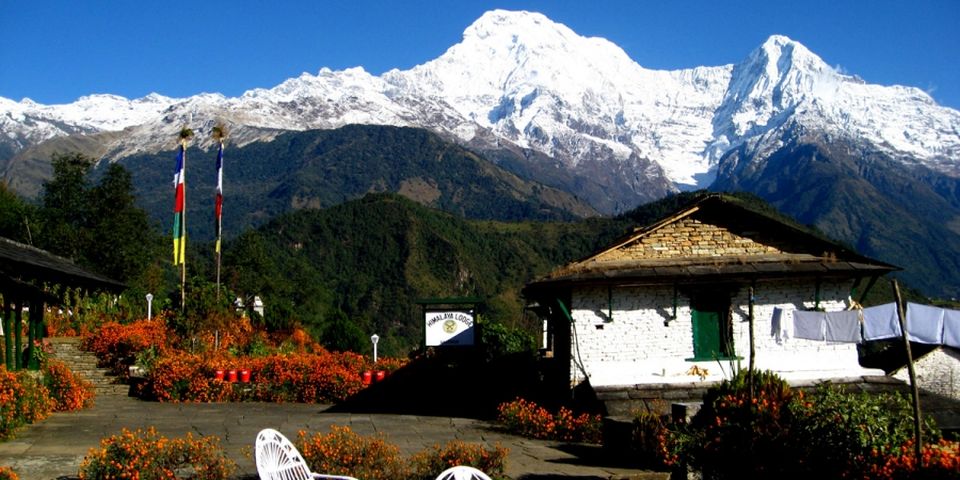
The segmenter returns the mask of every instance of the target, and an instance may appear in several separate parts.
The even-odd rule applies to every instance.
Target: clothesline
[[[792,338],[848,343],[855,343],[901,337],[902,333],[895,302],[882,305],[835,312],[828,312],[793,310],[792,315],[787,315],[790,311],[778,307],[774,309],[771,325],[771,334],[780,344]],[[960,311],[913,303],[907,303],[906,319],[907,335],[911,342],[940,345],[960,348]]]

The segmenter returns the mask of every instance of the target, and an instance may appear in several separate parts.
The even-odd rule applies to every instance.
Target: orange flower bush
[[[493,478],[503,478],[504,462],[509,450],[498,446],[490,450],[478,444],[469,444],[454,440],[442,447],[438,445],[415,454],[408,459],[402,457],[397,446],[387,443],[381,436],[371,437],[358,435],[348,427],[332,425],[329,433],[309,435],[300,430],[295,444],[312,471],[353,476],[367,480],[431,480],[444,470],[454,465],[469,465],[480,469]]]
[[[19,480],[19,476],[9,467],[5,466],[0,466],[0,480]]]
[[[0,365],[0,439],[10,438],[17,429],[23,425],[44,419],[52,412],[55,402],[50,398],[49,393],[45,386],[27,372],[21,372],[15,373],[7,371],[5,366]]]
[[[509,450],[498,445],[491,450],[487,449],[480,445],[455,440],[449,442],[443,446],[438,445],[413,455],[409,461],[412,472],[412,479],[423,480],[434,479],[441,472],[453,466],[460,465],[468,465],[479,469],[492,478],[502,478],[504,473],[504,463]]]
[[[287,355],[272,355],[258,360],[254,372],[256,379],[256,389],[254,395],[257,400],[287,402],[324,403],[341,401],[360,391],[363,385],[358,371],[349,367],[354,354],[336,354],[325,352],[317,354]]]
[[[360,391],[363,387],[359,369],[363,363],[361,356],[350,353],[332,353],[322,350],[315,354],[275,354],[263,357],[245,359],[184,353],[171,353],[157,360],[147,375],[145,382],[138,387],[140,395],[161,401],[190,401],[205,402],[251,400],[277,402],[324,403],[339,402]],[[232,383],[214,378],[214,371],[245,368],[251,371],[252,383]]]
[[[365,437],[357,434],[348,427],[332,425],[329,433],[309,436],[303,431],[298,432],[297,447],[312,470],[329,474],[347,475],[368,480],[388,480],[401,479],[407,476],[406,467],[400,454],[399,448],[384,441],[382,437]]]
[[[119,435],[115,435],[102,440],[99,448],[91,449],[80,466],[79,478],[92,480],[116,478],[143,479],[166,479],[189,478],[199,480],[220,480],[228,478],[235,469],[235,464],[226,457],[219,444],[219,437],[207,436],[196,439],[188,432],[185,437],[170,439],[160,435],[152,427],[146,430],[139,429],[134,431],[123,429]]]
[[[62,412],[79,410],[91,406],[95,394],[93,384],[81,375],[71,372],[65,363],[57,360],[49,359],[44,362],[42,369],[44,384],[55,402],[54,411]]]
[[[218,364],[219,360],[209,358],[196,354],[178,352],[159,358],[149,372],[145,382],[139,386],[141,395],[160,401],[170,401],[177,402],[182,401],[205,402],[225,401],[238,399],[231,384],[225,381],[213,378],[214,365]]]
[[[127,324],[122,324],[112,321],[103,324],[96,333],[85,335],[82,340],[82,349],[96,353],[101,365],[111,368],[112,373],[125,377],[128,373],[128,367],[134,364],[136,354],[152,347],[161,355],[167,351],[169,342],[167,326],[161,315],[150,320],[140,320]]]
[[[600,429],[601,421],[600,415],[593,415],[585,413],[577,415],[565,407],[560,407],[557,414],[553,414],[546,409],[533,402],[518,398],[514,401],[501,404],[498,408],[498,420],[508,431],[526,437],[576,442],[600,443],[601,435]]]
[[[921,451],[922,467],[916,464],[914,442],[911,438],[898,451],[890,455],[883,456],[878,453],[874,453],[876,463],[872,465],[869,474],[869,478],[881,480],[905,480],[910,479],[943,480],[960,478],[960,442],[942,439],[934,443],[925,443]]]

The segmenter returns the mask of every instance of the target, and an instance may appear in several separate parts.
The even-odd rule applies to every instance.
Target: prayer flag
[[[216,239],[215,250],[218,254],[220,252],[221,244],[222,209],[222,202],[223,198],[222,191],[222,183],[223,143],[220,142],[216,163],[217,177],[217,182],[215,204],[215,235]]]
[[[174,217],[173,229],[172,233],[173,239],[173,264],[178,265],[183,264],[185,260],[185,248],[186,244],[185,231],[183,220],[185,204],[184,186],[184,164],[185,150],[184,145],[181,144],[177,159],[176,167],[173,180],[175,188]]]

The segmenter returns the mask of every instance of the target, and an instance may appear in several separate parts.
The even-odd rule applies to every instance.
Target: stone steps
[[[81,374],[84,378],[93,383],[97,396],[127,396],[129,392],[129,386],[121,379],[110,373],[108,369],[99,367],[97,358],[93,353],[80,350],[81,337],[51,337],[44,340],[50,343],[52,350],[50,356],[65,363],[72,372]]]

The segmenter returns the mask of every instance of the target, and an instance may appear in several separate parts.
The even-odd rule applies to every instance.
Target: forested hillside
[[[416,299],[442,297],[480,297],[486,300],[484,315],[489,321],[514,324],[520,321],[522,304],[517,294],[524,283],[556,266],[589,252],[623,232],[627,224],[622,220],[592,220],[576,223],[550,222],[508,223],[470,220],[423,206],[396,194],[370,194],[361,199],[321,210],[304,210],[284,215],[229,242],[224,262],[226,284],[240,294],[260,294],[267,305],[266,321],[279,327],[288,322],[300,322],[319,336],[339,342],[346,327],[337,323],[349,318],[352,336],[364,338],[375,332],[381,336],[385,351],[404,351],[416,345],[421,335]]]

